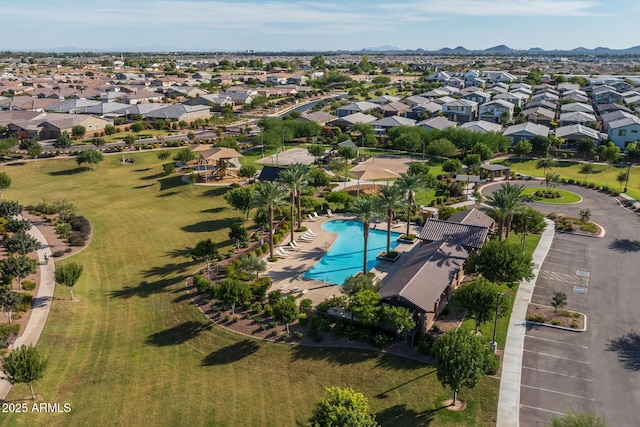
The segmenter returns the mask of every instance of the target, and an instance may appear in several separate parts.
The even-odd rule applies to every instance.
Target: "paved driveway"
[[[592,215],[591,219],[605,228],[607,234],[602,238],[581,237],[558,233],[543,267],[532,298],[533,302],[548,302],[550,294],[556,290],[564,290],[569,298],[567,307],[585,312],[588,317],[588,331],[583,333],[557,331],[548,328],[530,329],[526,335],[523,359],[520,417],[521,426],[543,425],[553,414],[590,409],[603,416],[609,426],[639,426],[640,414],[640,318],[640,226],[637,215],[621,208],[615,199],[595,191],[573,186],[563,186],[559,188],[580,194],[584,201],[575,205],[552,205],[532,203],[533,207],[545,213],[553,211],[578,216],[580,209],[590,208]],[[585,287],[587,292],[575,292],[573,286]],[[482,192],[488,194],[499,186],[492,186]],[[587,281],[583,273],[577,274],[578,270],[589,273]],[[528,186],[540,186],[540,183],[527,183]]]

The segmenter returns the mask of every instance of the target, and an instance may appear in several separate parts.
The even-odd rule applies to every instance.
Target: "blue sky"
[[[60,48],[142,50],[146,49],[213,50],[252,50],[260,51],[357,49],[389,45],[405,49],[421,48],[431,50],[462,45],[470,49],[482,49],[502,44],[519,49],[538,47],[546,49],[569,49],[581,46],[589,48],[601,46],[623,48],[640,45],[640,38],[635,30],[640,9],[638,0],[412,0],[404,1],[382,0],[312,0],[308,1],[288,0],[272,1],[238,0],[0,0],[3,35],[0,39],[0,49],[7,50]]]

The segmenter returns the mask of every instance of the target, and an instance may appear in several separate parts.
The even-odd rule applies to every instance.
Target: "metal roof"
[[[489,230],[487,227],[464,224],[448,221],[428,219],[423,226],[419,239],[430,242],[437,241],[442,241],[448,239],[452,239],[463,246],[473,248],[478,248],[482,247],[487,237]]]

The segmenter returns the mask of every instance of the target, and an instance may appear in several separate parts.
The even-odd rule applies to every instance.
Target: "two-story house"
[[[478,112],[478,103],[464,99],[458,99],[442,105],[442,114],[450,120],[460,123],[464,123],[476,120]]]
[[[614,144],[621,148],[625,148],[630,143],[636,141],[640,141],[640,118],[634,115],[627,117],[608,123],[608,139],[614,142]]]
[[[380,106],[372,102],[366,101],[362,101],[337,108],[336,113],[337,117],[342,117],[350,115],[356,113],[365,113],[376,109]]]
[[[476,91],[464,95],[460,98],[472,101],[480,105],[489,102],[491,99],[491,94],[483,91]]]
[[[513,117],[514,109],[514,105],[506,101],[498,99],[480,105],[479,110],[479,119],[490,122],[499,123],[504,117],[508,116],[509,121]]]

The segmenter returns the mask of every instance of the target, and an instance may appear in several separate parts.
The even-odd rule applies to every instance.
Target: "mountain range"
[[[450,55],[515,55],[519,54],[530,55],[543,55],[547,54],[554,55],[595,55],[599,56],[608,55],[640,55],[640,46],[636,46],[624,49],[612,49],[605,47],[597,47],[592,49],[580,47],[569,50],[558,50],[560,49],[547,50],[536,47],[524,50],[522,49],[513,49],[505,45],[499,45],[490,48],[479,50],[471,50],[462,46],[458,46],[454,48],[447,47],[436,50],[426,50],[422,49],[410,50],[403,50],[389,46],[384,46],[377,48],[365,48],[361,52],[398,52],[409,53],[411,52],[433,54]]]

